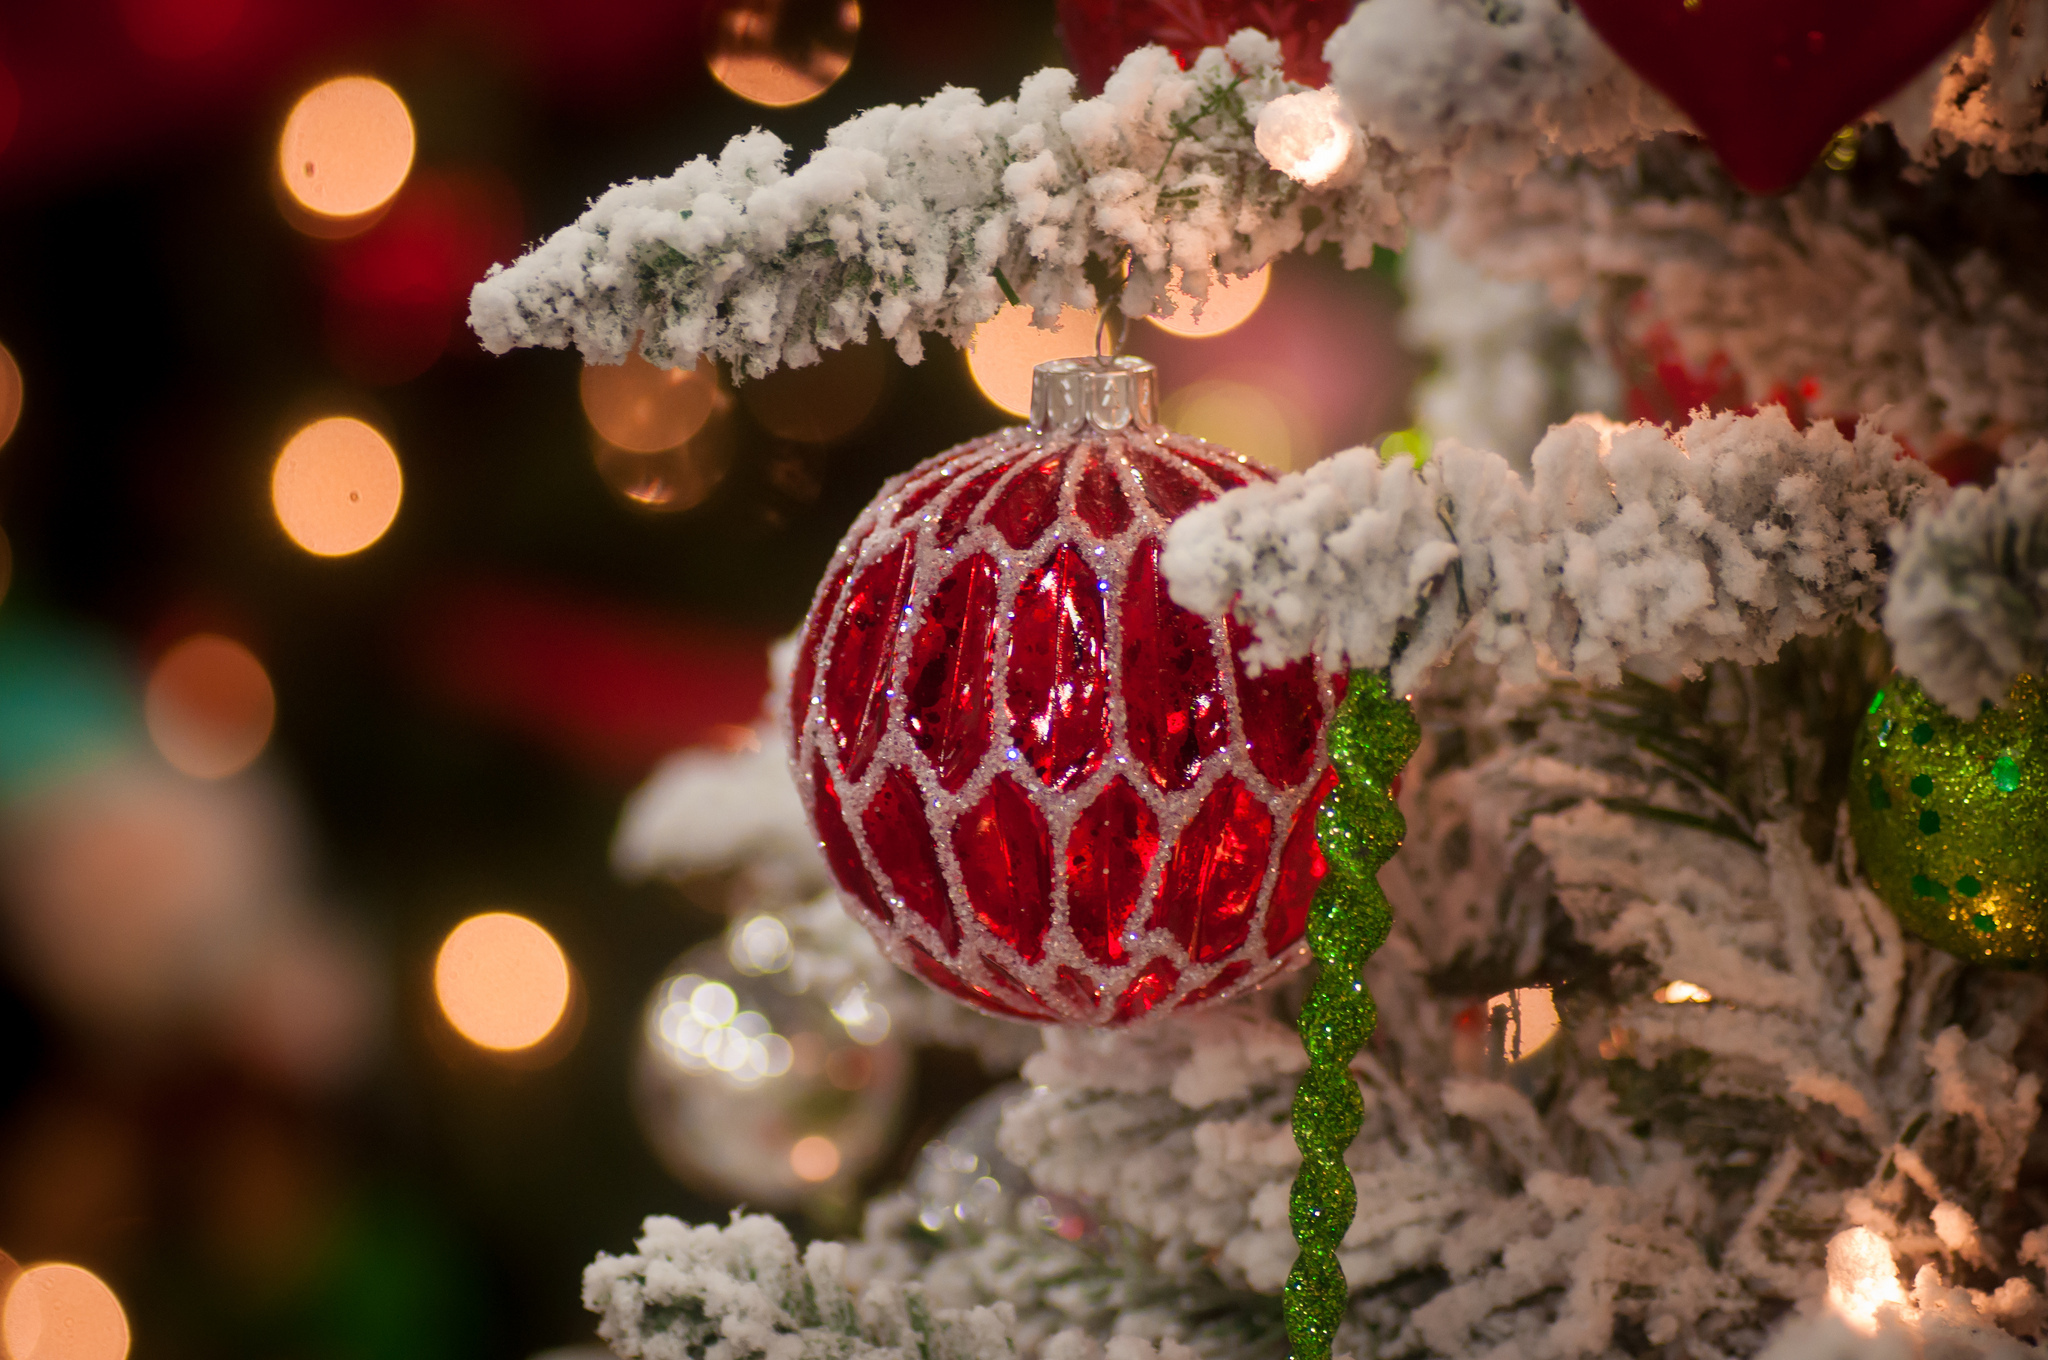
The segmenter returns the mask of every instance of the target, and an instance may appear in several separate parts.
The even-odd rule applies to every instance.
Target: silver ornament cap
[[[1031,429],[1055,434],[1088,426],[1103,430],[1157,428],[1157,378],[1155,365],[1135,356],[1120,355],[1058,359],[1036,365],[1033,375]]]

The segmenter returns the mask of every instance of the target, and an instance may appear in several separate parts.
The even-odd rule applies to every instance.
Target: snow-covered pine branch
[[[1725,362],[1755,398],[1779,385],[1804,387],[1815,409],[1832,413],[1885,412],[1886,427],[1926,452],[1951,435],[1998,444],[2048,436],[2048,388],[2038,377],[2048,358],[2048,296],[2008,260],[1968,239],[1969,212],[1937,225],[1896,199],[1867,203],[1838,175],[1813,179],[1780,200],[1717,193],[1718,174],[1704,149],[1660,147],[1655,169],[1605,172],[1548,164],[1517,184],[1458,180],[1440,231],[1460,254],[1495,278],[1541,282],[1557,301],[1579,301],[1596,347],[1629,350],[1642,323],[1667,327],[1684,358],[1697,370]],[[1969,182],[1953,175],[1940,192],[1974,202]],[[2004,201],[1996,190],[1985,190],[1983,202]]]
[[[1621,427],[1584,417],[1554,428],[1532,455],[1533,481],[1526,485],[1499,456],[1447,442],[1420,468],[1359,448],[1277,482],[1240,489],[1186,515],[1171,530],[1162,563],[1176,600],[1199,611],[1235,610],[1257,633],[1250,660],[1276,665],[1314,650],[1332,667],[1393,668],[1396,690],[1409,690],[1470,628],[1478,657],[1522,681],[1549,666],[1595,684],[1615,684],[1627,664],[1694,674],[1707,661],[1768,661],[1785,641],[1852,621],[1871,625],[1884,596],[1890,530],[1943,484],[1867,421],[1848,439],[1830,422],[1797,430],[1779,408],[1757,413],[1699,419],[1674,434],[1647,423]]]
[[[813,1242],[801,1256],[784,1226],[770,1216],[735,1214],[729,1226],[690,1226],[666,1215],[647,1218],[633,1254],[600,1257],[585,1270],[584,1305],[600,1315],[599,1334],[623,1360],[836,1360],[854,1354],[873,1360],[1012,1360],[1012,1309],[1005,1303],[959,1309],[932,1309],[918,1287],[878,1283],[857,1297],[843,1279],[845,1247]]]
[[[2048,664],[2048,443],[2036,447],[2023,463],[2002,468],[1992,488],[1962,487],[1945,506],[1921,515],[1893,535],[1897,561],[1883,619],[1899,668],[1921,682],[1929,694],[1961,716],[1974,717],[1981,704],[2002,704],[2014,679],[2022,673],[2040,675]]]
[[[839,1243],[813,1242],[800,1255],[789,1233],[774,1217],[735,1213],[727,1226],[692,1226],[662,1215],[646,1219],[634,1254],[600,1256],[584,1272],[583,1303],[600,1316],[599,1334],[623,1360],[1015,1360],[1016,1309],[1007,1301],[951,1307],[935,1302],[921,1283],[879,1279],[857,1290],[849,1277],[847,1247]],[[1045,1338],[1036,1351],[1041,1360],[1196,1360],[1195,1352],[1170,1337],[1115,1336],[1102,1344],[1082,1330],[1068,1328]]]
[[[792,174],[783,142],[761,130],[735,138],[715,161],[701,156],[664,178],[615,186],[578,219],[510,267],[493,271],[472,293],[471,324],[493,353],[528,345],[577,348],[592,362],[619,362],[636,342],[656,364],[688,364],[707,353],[750,375],[815,362],[821,352],[868,339],[871,326],[915,363],[926,331],[963,343],[974,325],[996,314],[1008,288],[1049,322],[1062,305],[1096,306],[1094,283],[1127,254],[1130,273],[1119,300],[1129,315],[1154,311],[1176,266],[1191,297],[1204,296],[1213,271],[1248,274],[1284,251],[1336,241],[1352,264],[1369,263],[1374,246],[1401,243],[1406,202],[1441,177],[1409,175],[1404,161],[1377,147],[1324,188],[1308,188],[1272,167],[1254,144],[1260,114],[1271,101],[1302,89],[1282,77],[1278,43],[1249,29],[1182,70],[1163,47],[1132,52],[1096,99],[1076,99],[1073,75],[1051,68],[1026,79],[1016,97],[986,104],[972,91],[952,87],[915,106],[872,108],[830,131],[825,146]]]

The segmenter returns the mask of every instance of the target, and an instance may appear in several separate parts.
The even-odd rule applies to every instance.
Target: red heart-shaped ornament
[[[1616,53],[1692,119],[1734,179],[1753,193],[1779,193],[1799,181],[1839,130],[1905,85],[1976,20],[1989,0],[1578,0],[1584,15]]]

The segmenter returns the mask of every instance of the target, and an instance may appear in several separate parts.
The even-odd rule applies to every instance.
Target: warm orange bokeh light
[[[730,467],[732,448],[728,430],[723,422],[714,422],[685,444],[648,453],[622,449],[601,438],[593,439],[593,459],[600,477],[617,494],[636,507],[653,513],[676,513],[697,507],[710,497]]]
[[[13,433],[22,412],[24,390],[21,372],[12,354],[4,346],[0,346],[0,445],[4,445]]]
[[[967,348],[968,367],[977,386],[992,403],[1010,414],[1029,417],[1033,370],[1039,362],[1094,354],[1098,317],[1094,311],[1065,307],[1053,329],[1041,329],[1033,325],[1031,309],[1011,304],[988,321],[977,326]]]
[[[1193,338],[1221,335],[1246,321],[1263,302],[1270,284],[1269,265],[1241,278],[1220,274],[1213,277],[1200,319],[1194,318],[1194,302],[1180,287],[1181,271],[1176,268],[1168,287],[1168,298],[1175,306],[1170,316],[1147,318],[1155,325],[1173,334]]]
[[[652,453],[682,445],[700,431],[712,414],[730,400],[720,386],[715,366],[705,358],[693,369],[656,367],[636,352],[618,365],[584,365],[580,379],[581,402],[587,419],[598,434],[610,443],[629,452]]]
[[[308,211],[328,219],[354,218],[373,212],[388,202],[405,182],[415,154],[414,126],[403,100],[390,86],[367,76],[346,76],[325,81],[303,95],[288,116],[280,142],[279,167],[282,183],[294,201]]]
[[[714,78],[734,94],[757,105],[779,108],[801,104],[819,96],[842,76],[849,66],[859,33],[861,14],[857,0],[725,0],[714,11],[705,62]]]
[[[1275,393],[1248,383],[1209,379],[1178,390],[1167,397],[1161,410],[1165,423],[1174,430],[1224,446],[1281,473],[1306,465],[1302,458],[1308,450],[1297,437],[1295,420]]]
[[[357,552],[377,541],[393,522],[402,497],[403,477],[394,449],[378,432],[358,419],[332,416],[304,426],[285,446],[274,465],[271,487],[273,508],[281,525],[297,545],[319,556],[339,556]]]
[[[810,1182],[821,1182],[829,1179],[837,1173],[841,1164],[841,1155],[834,1141],[821,1135],[813,1134],[800,1139],[792,1146],[790,1153],[790,1168],[799,1179]]]
[[[13,1360],[123,1360],[130,1348],[130,1333],[123,1308],[111,1289],[93,1273],[73,1264],[40,1264],[15,1276],[0,1306],[0,1351]]]
[[[761,378],[749,380],[739,387],[739,398],[753,418],[772,434],[798,443],[831,444],[858,428],[874,409],[882,393],[887,373],[885,354],[875,345],[853,345],[825,355],[818,363],[803,368],[782,368]]]
[[[469,1041],[489,1050],[514,1051],[533,1047],[553,1032],[565,1013],[571,993],[567,958],[549,933],[533,921],[511,913],[495,912],[472,917],[458,925],[445,940],[435,962],[434,983],[437,999],[450,1024]]]
[[[243,770],[257,758],[269,739],[275,720],[275,693],[262,663],[242,644],[219,634],[202,633],[186,638],[164,653],[150,673],[145,694],[144,716],[151,739],[167,762],[185,774],[204,779],[224,778]]]
[[[1549,1042],[1559,1030],[1560,1020],[1550,987],[1537,986],[1516,989],[1493,997],[1486,1003],[1489,1016],[1495,1016],[1505,1012],[1504,1057],[1509,1061],[1517,1061],[1532,1054]]]

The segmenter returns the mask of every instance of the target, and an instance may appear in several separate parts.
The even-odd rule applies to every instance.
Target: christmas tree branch
[[[2014,679],[2024,673],[2040,676],[2048,666],[2048,444],[2042,444],[2022,464],[2002,468],[1992,488],[1964,487],[1941,509],[1920,516],[1893,535],[1898,561],[1883,618],[1899,668],[1922,683],[1928,693],[1961,717],[1974,717],[1982,705],[2003,703]]]
[[[1254,145],[1261,111],[1298,87],[1280,75],[1278,44],[1248,29],[1223,48],[1205,49],[1185,73],[1163,47],[1131,54],[1098,98],[1077,99],[1072,74],[1051,68],[1026,80],[1015,97],[986,104],[972,91],[950,88],[916,106],[873,108],[829,132],[826,146],[792,173],[781,141],[759,130],[734,139],[715,161],[700,156],[665,178],[617,185],[577,220],[508,268],[495,269],[472,293],[471,323],[488,350],[576,346],[592,362],[619,362],[637,343],[654,363],[686,366],[709,354],[750,375],[815,362],[821,353],[880,333],[915,363],[926,331],[960,344],[1008,298],[1027,304],[1048,324],[1063,306],[1096,307],[1090,276],[1127,254],[1130,272],[1119,303],[1130,316],[1162,311],[1171,271],[1182,269],[1189,296],[1203,298],[1213,273],[1249,274],[1285,251],[1336,242],[1353,265],[1402,240],[1408,200],[1437,177],[1411,175],[1404,160],[1382,147],[1372,167],[1311,189],[1275,169]]]
[[[1941,481],[1866,421],[1849,439],[1828,422],[1797,430],[1781,410],[1698,419],[1675,434],[1647,424],[1619,428],[1587,417],[1553,428],[1533,456],[1533,479],[1526,484],[1496,455],[1446,443],[1421,467],[1354,449],[1276,483],[1240,489],[1187,514],[1171,530],[1162,563],[1176,600],[1197,610],[1232,609],[1258,633],[1248,658],[1263,666],[1314,652],[1329,665],[1391,670],[1394,690],[1407,693],[1469,631],[1478,657],[1520,680],[1558,669],[1594,683],[1616,684],[1625,665],[1651,665],[1689,674],[1711,661],[1764,662],[1789,638],[1825,632],[1848,620],[1872,626],[1888,579],[1887,535],[1915,506],[1944,494]]]

